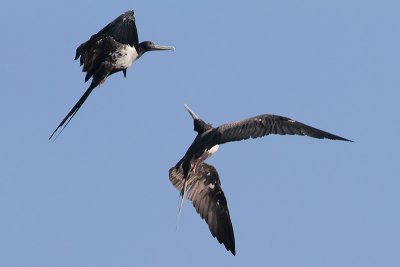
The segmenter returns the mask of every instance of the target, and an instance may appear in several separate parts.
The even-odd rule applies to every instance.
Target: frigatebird
[[[157,45],[150,41],[139,42],[137,30],[135,22],[134,11],[131,10],[124,13],[111,22],[97,33],[91,36],[89,40],[81,44],[76,50],[76,55],[74,60],[80,59],[80,65],[83,66],[82,72],[86,72],[85,83],[92,77],[92,82],[84,94],[61,122],[51,135],[50,140],[60,127],[62,127],[60,133],[68,124],[93,90],[95,88],[105,82],[108,76],[121,71],[123,72],[124,77],[126,77],[126,70],[138,59],[145,53],[149,51],[164,50],[174,50],[175,48],[171,46],[163,46]]]
[[[350,140],[307,125],[283,116],[265,114],[234,122],[223,124],[216,128],[200,119],[185,103],[185,107],[193,119],[194,123],[194,130],[198,134],[184,156],[176,165],[169,170],[169,178],[171,182],[180,192],[180,197],[181,201],[179,211],[180,213],[186,191],[188,199],[192,201],[197,212],[206,222],[213,237],[216,237],[219,243],[223,244],[228,251],[235,255],[235,248],[234,233],[229,213],[227,202],[222,188],[217,170],[213,166],[203,162],[218,150],[219,145],[230,142],[262,137],[272,134],[287,135],[303,135],[315,138],[337,140],[354,142]]]

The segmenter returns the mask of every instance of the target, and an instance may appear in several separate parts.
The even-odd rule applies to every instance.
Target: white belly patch
[[[135,48],[128,45],[125,45],[111,55],[114,60],[116,60],[115,63],[117,69],[126,69],[131,66],[134,61],[138,58],[138,54]]]
[[[211,155],[213,154],[218,150],[219,146],[219,145],[216,145],[214,146],[208,150],[206,151]]]

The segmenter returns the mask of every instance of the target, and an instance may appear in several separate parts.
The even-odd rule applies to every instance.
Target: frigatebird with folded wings
[[[320,139],[327,139],[353,142],[351,140],[323,131],[283,116],[265,114],[242,120],[221,125],[215,128],[210,124],[206,123],[201,119],[185,104],[185,107],[193,119],[194,123],[194,129],[198,134],[184,156],[176,165],[169,170],[169,178],[172,183],[180,192],[181,203],[179,209],[180,213],[186,191],[188,199],[192,201],[196,210],[206,222],[213,237],[216,237],[219,243],[223,244],[228,251],[235,255],[235,244],[234,233],[225,196],[222,189],[218,173],[214,167],[204,162],[209,157],[218,150],[219,145],[234,141],[238,141],[266,136],[271,134],[307,136]]]
[[[150,41],[139,42],[137,30],[135,22],[134,11],[130,10],[122,14],[97,33],[91,36],[89,40],[81,44],[76,50],[75,60],[80,59],[80,65],[83,66],[82,72],[86,72],[85,83],[92,77],[92,82],[84,94],[61,122],[51,135],[49,139],[53,137],[57,130],[61,128],[59,135],[77,112],[93,90],[95,88],[103,83],[112,74],[122,71],[126,78],[126,70],[138,59],[146,52],[160,50],[174,50],[175,48],[171,46],[163,46],[157,45]]]

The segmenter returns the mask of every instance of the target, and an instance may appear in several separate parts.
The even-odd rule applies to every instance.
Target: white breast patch
[[[219,145],[216,145],[214,146],[208,150],[207,151],[210,155],[214,154],[216,151],[217,153],[217,151],[219,147]]]
[[[112,54],[112,58],[116,60],[115,64],[117,69],[126,69],[130,67],[134,61],[138,58],[138,54],[135,48],[128,45],[124,45],[123,47]]]

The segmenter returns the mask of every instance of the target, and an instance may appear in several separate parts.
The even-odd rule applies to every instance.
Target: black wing
[[[137,45],[139,43],[137,30],[135,22],[134,11],[130,10],[121,15],[102,29],[96,34],[100,35],[104,34],[108,35],[112,37],[117,41],[123,44],[128,44],[131,46]]]
[[[135,22],[134,12],[132,10],[126,12],[118,17],[113,21],[106,26],[96,34],[92,35],[88,41],[83,43],[76,49],[76,53],[75,60],[81,57],[81,62],[81,66],[85,60],[84,56],[85,58],[86,51],[91,49],[91,48],[96,41],[98,41],[101,36],[109,36],[113,38],[120,43],[124,44],[128,44],[131,46],[137,45],[139,43],[137,30]]]
[[[225,248],[235,256],[235,245],[234,234],[226,199],[221,187],[218,173],[214,167],[206,163],[202,163],[196,166],[196,173],[191,175],[188,182],[188,198],[192,201],[196,211],[200,214],[201,218],[205,220],[209,227],[211,233],[213,237],[216,237],[220,244],[224,244]],[[172,184],[181,192],[183,185],[183,174],[181,166],[178,169],[174,167],[169,170],[169,178]]]
[[[266,115],[261,115],[247,119],[231,123],[224,124],[215,129],[217,138],[215,140],[215,144],[221,144],[233,141],[238,141],[246,139],[262,137],[270,134],[289,135],[304,135],[315,138],[322,139],[327,138],[325,139],[348,141],[352,142],[351,140],[329,133],[296,121],[286,117],[275,115]]]
[[[85,82],[93,76],[96,81],[100,82],[108,77],[114,71],[113,67],[115,63],[115,59],[112,58],[111,54],[117,50],[119,45],[112,37],[106,36],[101,36],[96,41],[89,49],[85,51],[81,58],[81,64],[83,64],[82,72],[86,72]]]

